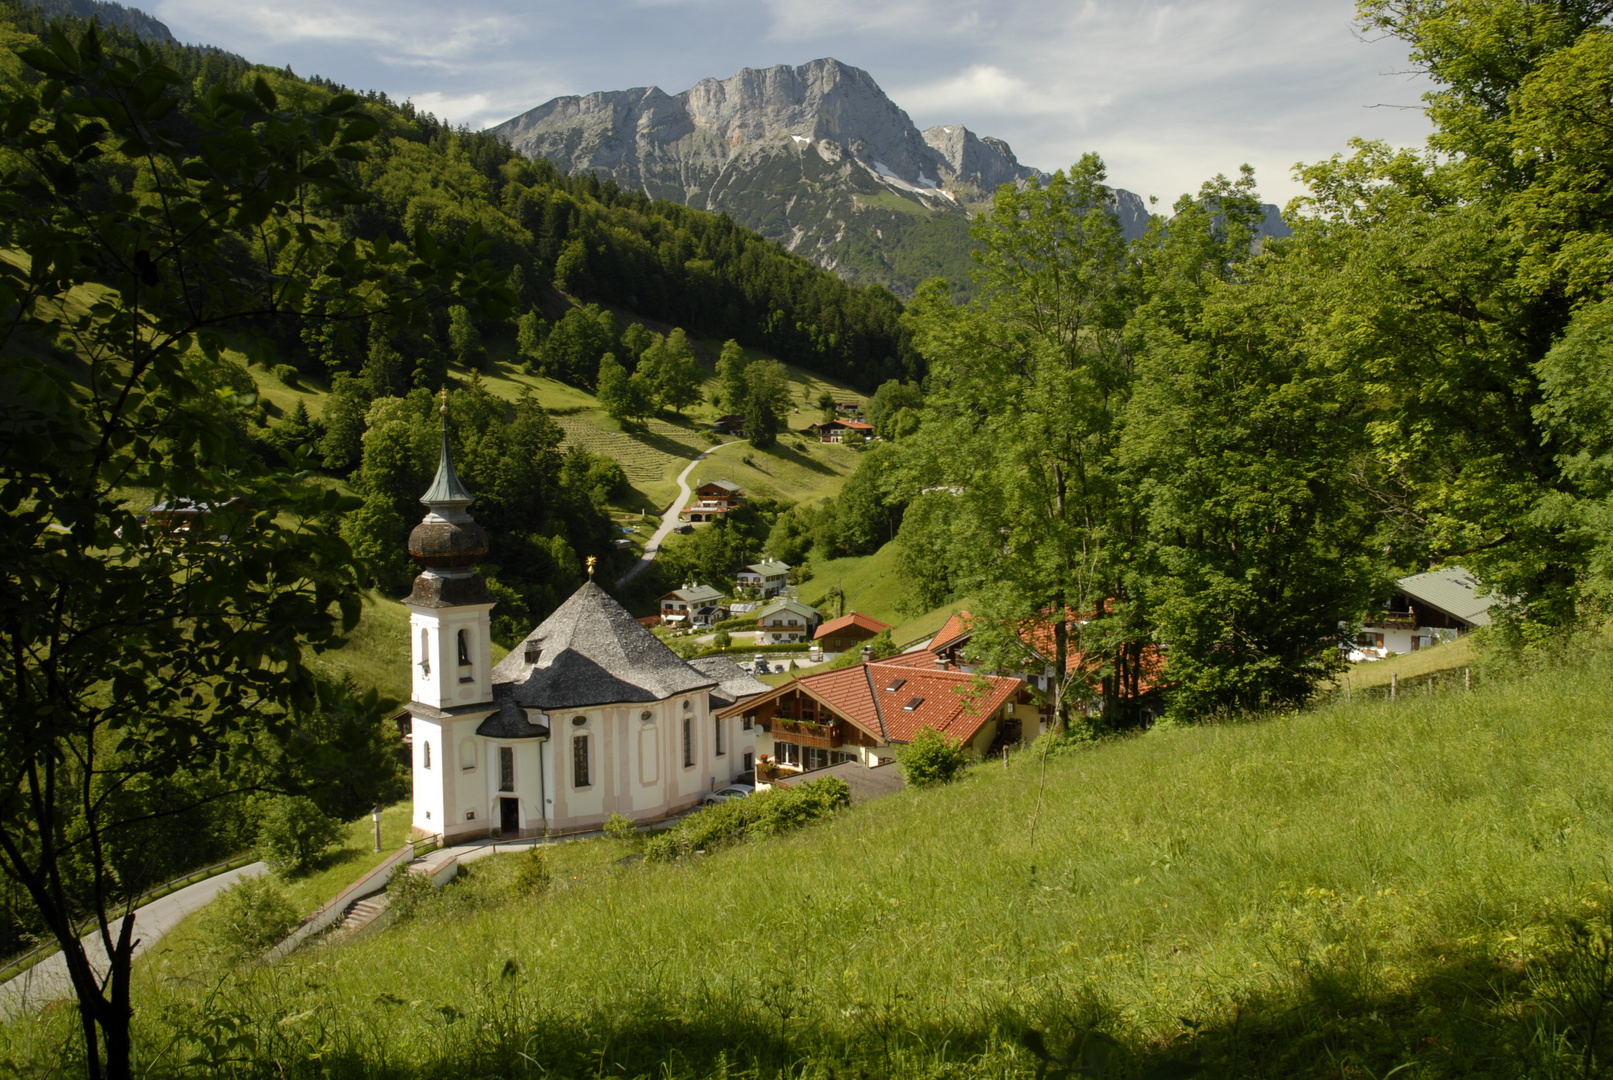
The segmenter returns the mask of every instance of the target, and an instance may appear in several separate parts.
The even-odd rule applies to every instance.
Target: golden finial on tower
[[[441,396],[440,413],[446,415],[448,410],[446,385],[441,389]]]
[[[590,581],[594,576],[597,560],[597,556],[589,555],[586,560],[587,566],[587,571]]]

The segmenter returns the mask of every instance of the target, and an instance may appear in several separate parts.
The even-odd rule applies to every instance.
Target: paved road
[[[725,443],[702,452],[678,475],[679,494],[662,516],[661,524],[646,544],[641,557],[615,584],[618,589],[624,587],[646,569],[654,560],[664,539],[678,524],[680,511],[691,503],[692,493],[687,481],[690,474],[703,460],[720,449],[734,443]]]
[[[193,884],[136,909],[136,943],[133,955],[138,956],[158,942],[186,916],[211,902],[222,890],[243,877],[264,873],[268,869],[263,862],[255,862]],[[0,986],[0,1017],[8,1017],[22,1011],[39,1008],[53,1001],[75,998],[64,957],[58,952]],[[91,962],[99,973],[105,974],[107,958],[98,932],[82,939]],[[114,922],[112,930],[115,938],[120,925]]]

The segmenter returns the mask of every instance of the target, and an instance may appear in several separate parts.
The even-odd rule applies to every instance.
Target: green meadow
[[[1594,654],[1432,695],[1331,703],[1309,711],[1056,749],[1034,745],[941,789],[905,791],[793,834],[659,866],[618,862],[634,849],[617,841],[581,841],[554,848],[552,886],[540,895],[517,894],[518,854],[479,861],[404,922],[267,967],[217,968],[201,949],[140,967],[135,995],[139,1074],[334,1077],[998,1077],[1065,1076],[1570,1077],[1600,1075],[1613,1048],[1608,846],[1613,842],[1613,659]],[[0,1071],[28,1077],[59,1074],[77,1050],[71,1008],[14,1021],[0,1032]]]

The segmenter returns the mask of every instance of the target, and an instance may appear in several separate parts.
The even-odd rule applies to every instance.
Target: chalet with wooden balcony
[[[789,599],[778,599],[760,609],[758,613],[759,645],[802,643],[810,639],[821,618],[817,610],[801,602]]]
[[[1403,577],[1398,580],[1396,590],[1380,609],[1367,615],[1349,653],[1351,661],[1370,661],[1419,650],[1490,624],[1489,610],[1495,602],[1493,597],[1478,595],[1481,586],[1473,575],[1460,566]]]
[[[736,574],[736,584],[739,588],[752,590],[762,596],[773,596],[783,593],[787,586],[787,577],[791,567],[786,563],[770,560],[754,564],[743,566]]]
[[[697,583],[689,583],[660,597],[661,622],[680,629],[708,626],[727,617],[728,612],[725,602],[724,594],[713,588]]]
[[[834,419],[811,425],[806,429],[823,443],[841,443],[845,441],[848,434],[854,432],[865,439],[871,439],[875,433],[872,425],[858,420],[846,420]]]
[[[754,696],[719,713],[724,717],[742,716],[745,725],[756,729],[759,781],[765,783],[771,777],[852,762],[874,767],[894,761],[896,748],[908,743],[926,726],[985,756],[996,744],[1017,741],[1025,731],[1035,732],[1039,713],[1022,679],[998,676],[976,677],[954,669],[943,669],[932,660],[928,669],[900,663],[872,662],[798,678],[768,693]]]

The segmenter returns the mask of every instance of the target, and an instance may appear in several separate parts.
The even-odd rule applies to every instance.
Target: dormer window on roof
[[[903,678],[896,678],[890,682],[884,690],[889,693],[895,693],[908,681]]]
[[[913,712],[923,703],[924,698],[920,697],[912,697],[903,707],[904,711]]]

